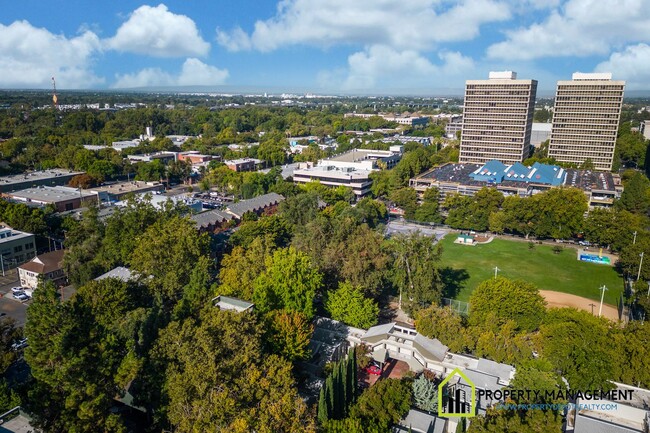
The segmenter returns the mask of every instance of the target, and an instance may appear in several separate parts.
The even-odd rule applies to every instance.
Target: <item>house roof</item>
[[[34,258],[30,261],[19,266],[20,269],[40,274],[46,274],[61,269],[64,254],[64,250],[58,250],[40,255]]]
[[[135,278],[135,276],[131,270],[125,267],[119,266],[101,275],[94,280],[99,281],[108,278],[114,278],[126,282],[128,282]]]
[[[232,220],[234,216],[228,213],[217,210],[208,211],[193,215],[190,218],[196,225],[199,228],[205,228],[212,225],[226,221]]]
[[[405,418],[399,422],[400,430],[409,431],[420,433],[443,433],[444,431],[446,420],[443,418],[439,418],[434,415],[414,409],[411,409]]]
[[[243,200],[237,203],[231,204],[227,207],[228,212],[240,219],[246,212],[253,212],[278,203],[285,199],[282,195],[275,193],[268,193],[251,199]]]
[[[414,342],[414,346],[419,349],[420,353],[424,352],[429,354],[431,358],[433,358],[439,361],[443,360],[449,348],[436,339],[431,339],[424,336],[418,333],[415,337]]]
[[[245,311],[254,307],[254,304],[236,298],[224,296],[218,296],[213,299],[214,305],[218,307],[223,310],[233,310],[239,312]]]
[[[478,363],[477,370],[497,377],[503,380],[509,381],[511,377],[515,370],[513,366],[506,364],[499,363],[483,358],[479,358]]]

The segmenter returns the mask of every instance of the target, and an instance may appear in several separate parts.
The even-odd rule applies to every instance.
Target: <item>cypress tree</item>
[[[339,362],[341,382],[341,401],[342,415],[344,418],[347,414],[347,407],[349,400],[349,396],[350,390],[349,385],[348,370],[347,366],[348,362],[346,357]]]
[[[340,360],[334,366],[332,376],[333,376],[334,394],[334,419],[342,419],[343,415],[342,394],[342,387],[340,371]]]
[[[328,413],[328,419],[336,419],[335,408],[335,391],[333,383],[333,378],[331,373],[326,380],[325,384],[326,390],[325,389],[327,399]]]
[[[353,384],[352,403],[356,402],[358,390],[358,372],[357,355],[356,346],[353,350],[352,362],[353,380]]]
[[[326,395],[327,393],[326,388],[327,390],[327,382],[325,382],[321,388],[319,396],[317,417],[319,422],[323,425],[328,419],[328,411]]]
[[[346,397],[346,403],[349,405],[353,403],[355,397],[356,391],[355,373],[354,369],[355,361],[355,352],[353,348],[348,355],[346,362],[347,375],[348,389]]]

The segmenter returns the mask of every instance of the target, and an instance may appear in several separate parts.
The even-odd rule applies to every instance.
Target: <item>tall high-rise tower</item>
[[[589,160],[593,163],[593,167],[598,170],[611,170],[624,93],[625,81],[612,81],[610,73],[574,73],[571,81],[558,81],[555,102],[548,156],[560,162],[574,163],[580,165]]]
[[[518,80],[515,72],[506,71],[504,72],[490,72],[488,80],[470,80],[466,82],[460,152],[460,162],[471,163],[484,163],[495,159],[507,164],[523,161],[529,154],[532,124],[537,86],[537,80]]]

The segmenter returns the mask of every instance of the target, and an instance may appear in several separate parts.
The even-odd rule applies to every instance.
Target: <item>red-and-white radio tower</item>
[[[52,78],[53,94],[52,98],[55,110],[56,109],[58,109],[58,98],[56,94],[56,84],[55,79],[53,76]]]

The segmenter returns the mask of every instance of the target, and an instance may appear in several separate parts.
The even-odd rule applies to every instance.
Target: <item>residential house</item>
[[[35,289],[40,281],[51,281],[57,286],[61,286],[67,284],[67,279],[62,265],[64,254],[64,250],[58,250],[36,256],[30,261],[23,264],[18,267],[20,283],[23,288]]]

